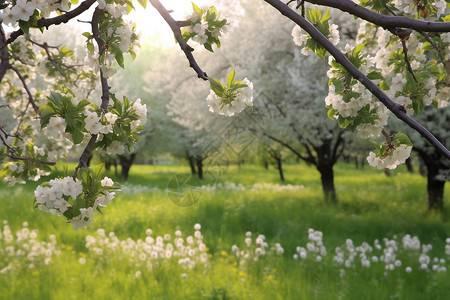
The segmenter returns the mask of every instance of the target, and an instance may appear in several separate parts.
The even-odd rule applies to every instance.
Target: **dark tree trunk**
[[[442,210],[444,206],[443,200],[445,181],[437,180],[436,179],[436,175],[438,175],[437,173],[428,171],[427,182],[428,204],[428,209],[431,210]]]
[[[324,197],[325,201],[330,202],[337,202],[336,192],[334,182],[333,164],[325,164],[327,165],[322,165],[317,168],[321,175],[321,180]]]
[[[269,164],[266,160],[264,163],[264,167],[267,171],[269,168]]]
[[[197,170],[197,174],[199,179],[203,179],[203,158],[199,156],[197,156],[196,159]]]
[[[405,164],[409,173],[414,173],[414,169],[411,161],[411,157],[409,157],[405,162]]]
[[[186,157],[188,161],[190,166],[191,172],[192,175],[197,174],[197,172],[195,166],[195,160],[193,156],[188,154],[189,153],[186,153]]]
[[[105,165],[105,170],[108,171],[111,169],[112,162],[110,161],[106,161],[104,165]]]
[[[282,157],[280,156],[276,158],[277,166],[277,167],[281,181],[285,181],[285,179],[282,166]]]
[[[359,161],[357,156],[354,157],[355,167],[357,169],[359,169]]]
[[[121,175],[124,180],[127,180],[129,175],[129,171],[136,157],[136,153],[131,153],[129,157],[128,157],[121,155],[118,156],[120,161],[121,167],[122,165],[122,170]]]
[[[443,197],[444,193],[445,180],[439,180],[439,171],[447,169],[442,162],[442,158],[441,154],[436,151],[432,153],[428,153],[424,151],[417,150],[423,163],[426,167],[427,184],[428,206],[428,210],[442,210],[444,207]]]

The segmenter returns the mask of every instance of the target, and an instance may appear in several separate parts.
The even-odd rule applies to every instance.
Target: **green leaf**
[[[375,141],[371,139],[370,140],[370,141],[374,146],[377,151],[380,151],[380,147],[381,148],[379,144]]]
[[[221,97],[223,96],[225,92],[225,88],[220,82],[213,78],[208,78],[209,82],[210,80],[210,85],[211,89],[215,92],[217,96]]]
[[[413,146],[412,142],[411,141],[407,135],[401,132],[400,132],[396,134],[393,140],[394,140],[394,143],[398,145],[402,145]]]
[[[136,57],[136,53],[135,52],[130,50],[129,53],[131,56],[134,61]]]
[[[235,70],[233,69],[230,73],[227,78],[227,87],[231,87],[232,82],[233,83],[235,75]]]
[[[352,52],[353,56],[355,56],[360,53],[360,52],[364,46],[364,44],[360,44],[358,45],[354,48]]]
[[[320,21],[321,22],[323,23],[324,22],[328,21],[330,18],[330,13],[329,15],[330,9],[331,8],[328,8],[325,13],[322,17]]]
[[[74,131],[73,129],[71,133],[72,135],[73,143],[76,144],[80,144],[83,140],[84,136],[82,132],[80,130],[76,129],[74,129]]]
[[[214,52],[210,43],[205,43],[204,45],[205,49],[206,49],[211,52]]]
[[[49,99],[58,106],[62,105],[61,104],[61,95],[58,93],[51,92],[50,96],[47,98]]]
[[[193,9],[195,14],[199,15],[203,14],[203,10],[201,9],[196,5],[192,2]]]
[[[19,21],[19,25],[20,29],[24,32],[25,35],[28,35],[29,33],[30,23],[26,21],[20,20]]]
[[[138,3],[144,8],[146,8],[147,2],[147,0],[138,0]]]
[[[92,42],[88,42],[87,44],[87,48],[90,53],[94,53],[95,49],[95,48]]]
[[[97,175],[99,175],[104,166],[104,164],[100,164],[98,165],[97,165],[93,167],[92,166],[92,171]]]
[[[337,110],[333,109],[329,109],[327,113],[327,114],[329,118],[329,119],[334,120],[336,115],[338,112]]]
[[[80,110],[84,110],[84,107],[90,104],[91,103],[87,100],[83,100],[79,102],[77,106],[77,109]]]
[[[370,72],[367,76],[370,80],[378,80],[376,79],[384,80],[384,78],[381,73],[382,72],[375,71]]]

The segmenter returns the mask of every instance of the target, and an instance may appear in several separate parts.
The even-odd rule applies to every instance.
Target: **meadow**
[[[281,183],[276,170],[254,165],[233,166],[215,173],[203,181],[190,177],[186,166],[133,166],[127,183],[122,182],[122,191],[85,231],[75,231],[61,218],[32,209],[34,190],[38,183],[11,187],[0,184],[0,240],[0,299],[288,299],[447,299],[450,292],[450,211],[431,213],[427,211],[426,180],[418,174],[409,174],[402,166],[389,177],[376,169],[355,169],[353,165],[339,164],[335,167],[335,180],[339,200],[337,204],[323,202],[319,175],[314,168],[303,164],[292,164],[285,167],[286,182]],[[176,190],[173,184],[188,179],[189,189]],[[450,206],[450,189],[447,183],[445,205]],[[193,202],[176,201],[185,194]],[[112,171],[104,174],[119,181]]]

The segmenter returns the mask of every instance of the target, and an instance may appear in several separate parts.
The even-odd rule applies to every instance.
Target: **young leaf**
[[[394,138],[394,143],[396,143],[398,145],[402,145],[413,146],[413,145],[408,136],[405,134],[401,132],[400,132],[396,134]]]
[[[147,2],[147,0],[138,0],[138,3],[144,8],[146,8]]]
[[[216,93],[217,96],[222,97],[225,91],[225,88],[220,82],[213,78],[208,78],[210,82],[210,86],[212,90]]]
[[[29,33],[30,23],[26,21],[20,20],[19,22],[19,26],[22,31],[23,31],[25,35],[28,35]]]
[[[233,69],[230,73],[227,78],[227,87],[231,87],[232,82],[233,83],[235,75],[235,70]]]

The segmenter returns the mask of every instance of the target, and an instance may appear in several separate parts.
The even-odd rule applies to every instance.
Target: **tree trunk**
[[[426,166],[427,185],[428,207],[429,210],[442,210],[444,207],[443,197],[444,193],[445,180],[439,180],[438,175],[440,170],[445,170],[445,167],[442,163],[442,156],[438,152],[428,153],[424,151],[416,150],[419,154],[424,166]]]
[[[264,163],[264,167],[267,171],[269,168],[269,164],[266,160]]]
[[[277,168],[279,172],[279,174],[281,181],[285,181],[284,175],[282,167],[282,158],[281,156],[276,158],[277,164]]]
[[[197,170],[197,174],[199,179],[203,179],[203,158],[199,156],[196,157]]]
[[[438,174],[432,174],[436,172],[432,172],[428,171],[427,182],[428,204],[428,209],[431,210],[442,210],[444,206],[443,200],[445,181],[437,180],[436,179],[436,175]]]
[[[359,169],[359,161],[357,156],[354,157],[355,167],[357,169]]]
[[[136,157],[136,153],[131,153],[129,157],[128,157],[121,155],[118,156],[120,161],[121,167],[122,165],[122,170],[121,175],[124,180],[127,180],[129,175],[129,171]]]
[[[189,153],[186,153],[186,157],[188,161],[190,166],[191,172],[192,175],[197,174],[197,172],[195,166],[195,160],[193,156],[188,154]]]
[[[405,162],[405,164],[409,173],[414,173],[414,171],[413,166],[411,161],[411,157],[409,157]]]
[[[324,198],[326,202],[333,202],[333,203],[337,202],[336,192],[334,182],[333,164],[325,164],[327,165],[322,165],[317,168],[321,175],[321,180],[323,192],[324,194]]]

